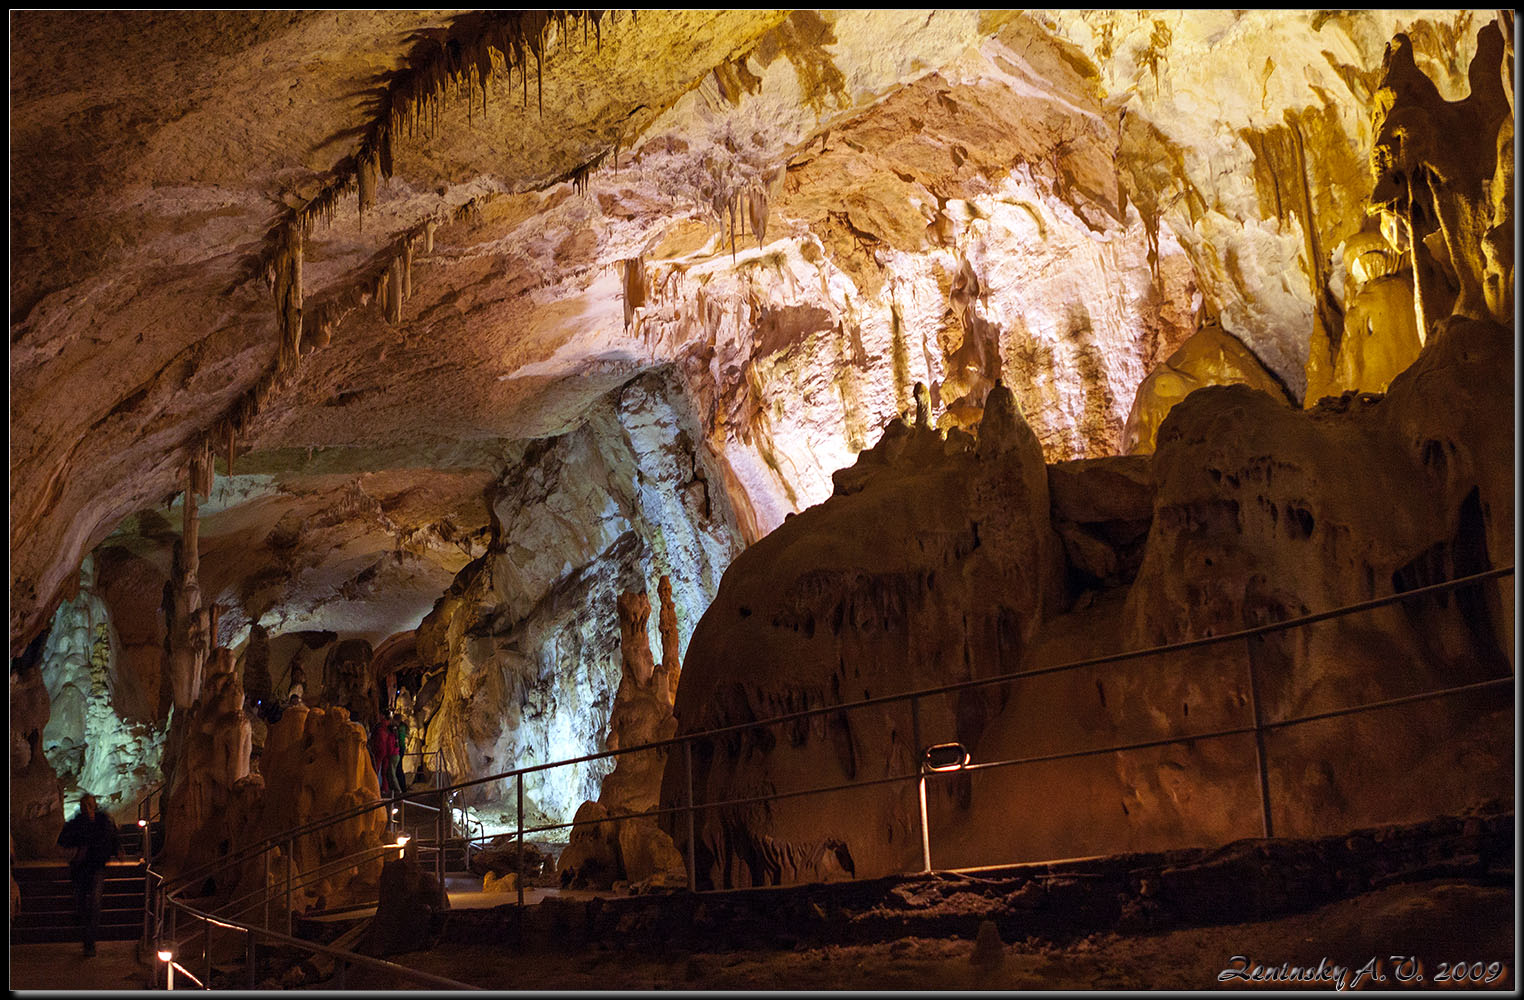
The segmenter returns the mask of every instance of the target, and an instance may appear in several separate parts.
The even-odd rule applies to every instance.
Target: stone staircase
[[[82,942],[83,927],[76,915],[68,864],[61,862],[18,863],[12,870],[20,891],[20,911],[10,926],[11,945],[50,942]],[[142,936],[145,899],[145,864],[140,860],[108,863],[103,889],[102,908],[98,939],[104,941],[136,940]]]

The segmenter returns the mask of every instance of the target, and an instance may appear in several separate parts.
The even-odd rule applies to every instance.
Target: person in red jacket
[[[392,768],[393,758],[400,758],[400,749],[389,718],[383,717],[377,726],[372,739],[372,754],[380,782],[381,793],[385,798],[401,794],[401,788],[393,788]]]

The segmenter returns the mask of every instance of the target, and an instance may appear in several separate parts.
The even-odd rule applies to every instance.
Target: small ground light
[[[405,849],[411,838],[404,834],[397,837],[396,845],[399,849],[399,858],[405,858]]]
[[[148,825],[146,820],[142,819],[137,820],[137,825],[141,828],[145,827]]]
[[[167,963],[171,961],[173,957],[173,953],[168,950],[158,950],[157,955],[160,960]]]
[[[970,762],[970,753],[959,743],[954,742],[927,747],[924,752],[923,763],[927,770],[940,772],[959,770]]]
[[[928,872],[932,871],[926,790],[926,774],[933,772],[947,772],[960,770],[970,762],[970,753],[959,743],[953,742],[924,747],[921,760],[922,772],[918,784],[918,792],[920,812],[920,827],[923,855],[923,871]]]

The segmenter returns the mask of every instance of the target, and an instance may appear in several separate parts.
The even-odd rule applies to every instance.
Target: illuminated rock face
[[[426,672],[438,672],[438,684],[426,682],[415,711],[426,723],[425,750],[443,749],[448,772],[456,781],[603,750],[622,673],[616,602],[620,591],[644,591],[644,581],[664,575],[671,579],[674,623],[681,642],[707,605],[737,544],[737,530],[717,473],[701,448],[693,416],[665,377],[647,376],[616,392],[570,434],[536,444],[501,478],[494,493],[495,535],[489,554],[467,568],[418,629],[417,652]],[[596,799],[610,762],[596,761],[526,778],[526,807],[536,821],[568,822],[582,801]],[[511,824],[515,793],[491,783],[480,787],[473,804],[493,803]]]
[[[56,612],[39,665],[47,686],[50,714],[41,745],[61,780],[66,810],[71,815],[82,793],[93,792],[103,808],[122,823],[136,818],[129,814],[140,798],[160,780],[159,764],[166,732],[164,725],[132,719],[133,712],[118,706],[121,699],[138,696],[137,677],[115,669],[122,650],[107,604],[97,592],[94,561],[87,559],[81,572],[80,593]]]
[[[1289,404],[1284,389],[1244,345],[1214,321],[1205,324],[1139,385],[1123,436],[1124,451],[1129,454],[1148,454],[1153,451],[1159,427],[1174,406],[1196,390],[1209,385],[1246,385]]]

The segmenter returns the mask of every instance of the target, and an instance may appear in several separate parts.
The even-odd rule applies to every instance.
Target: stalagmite
[[[1371,167],[1375,182],[1371,206],[1385,215],[1386,231],[1394,246],[1412,253],[1420,336],[1427,342],[1441,321],[1453,314],[1476,318],[1491,318],[1485,291],[1485,235],[1492,226],[1490,186],[1496,167],[1497,137],[1510,111],[1500,69],[1504,50],[1502,35],[1494,23],[1482,28],[1470,73],[1471,91],[1464,101],[1446,102],[1433,82],[1416,66],[1411,39],[1400,34],[1388,45],[1380,91],[1376,93]]]
[[[570,845],[557,863],[565,885],[606,885],[617,875],[634,882],[653,880],[679,885],[686,877],[685,865],[670,837],[651,818],[617,821],[618,816],[652,810],[659,799],[662,776],[669,754],[664,748],[620,755],[613,772],[604,778],[597,803],[587,801],[578,811]],[[672,710],[678,672],[677,629],[669,579],[663,577],[658,591],[662,601],[661,627],[663,658],[660,667],[654,662],[646,632],[651,606],[645,593],[620,593],[617,606],[623,673],[609,723],[608,749],[615,750],[668,739],[675,733],[677,724]]]
[[[658,591],[660,605],[659,620],[659,632],[662,648],[661,670],[666,676],[669,700],[675,700],[681,668],[680,638],[670,576],[664,574],[659,580]]]

